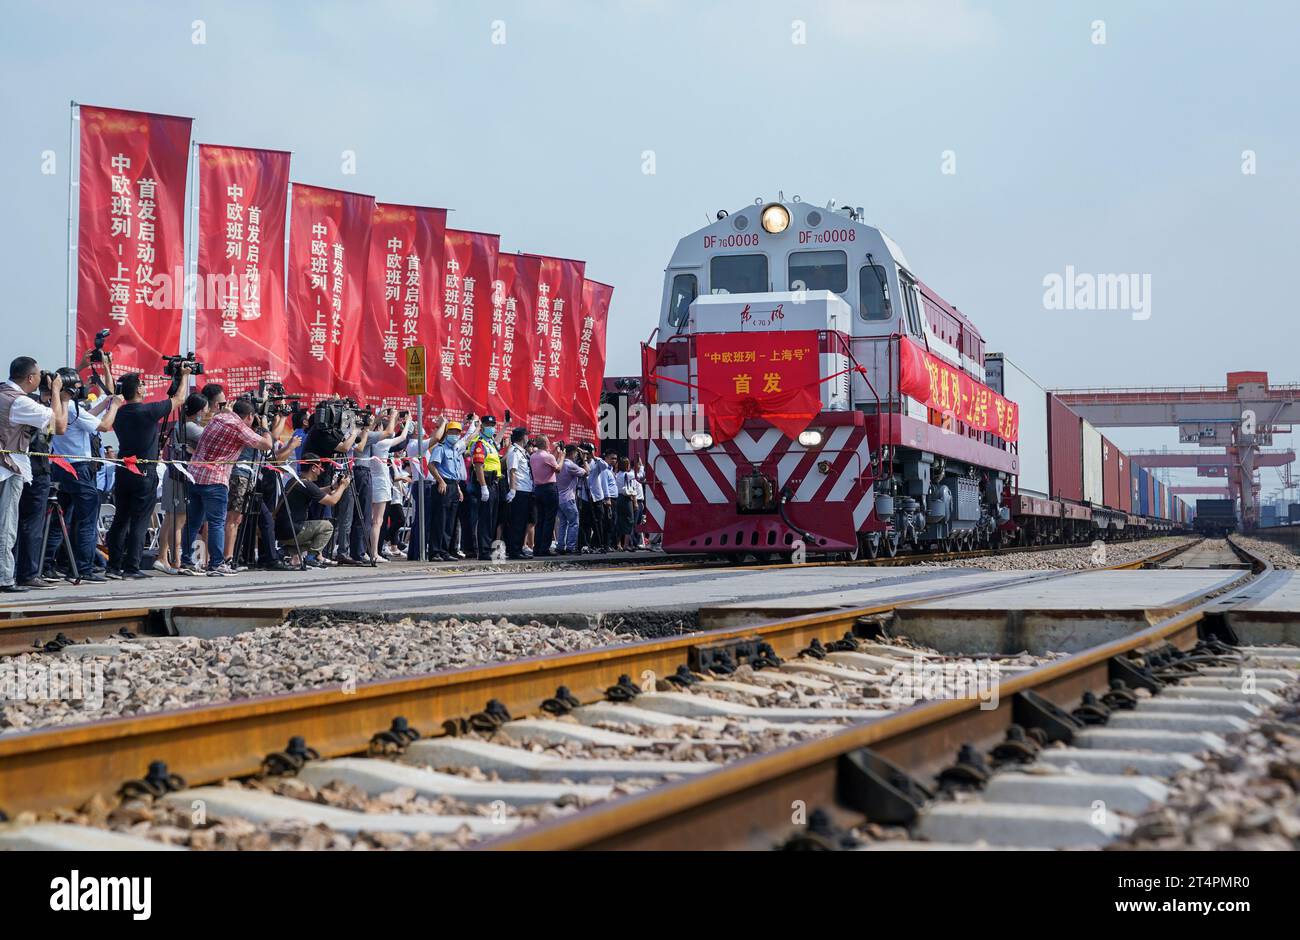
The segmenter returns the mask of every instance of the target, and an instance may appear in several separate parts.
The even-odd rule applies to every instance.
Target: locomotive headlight
[[[707,449],[713,445],[713,438],[708,432],[697,432],[692,435],[689,440],[689,444],[692,449],[699,450]]]
[[[805,448],[809,448],[819,446],[823,441],[823,434],[818,430],[805,430],[798,435],[798,443]]]
[[[777,202],[766,207],[761,214],[761,223],[764,230],[771,234],[778,234],[786,230],[790,223],[790,215],[788,210],[782,205]]]

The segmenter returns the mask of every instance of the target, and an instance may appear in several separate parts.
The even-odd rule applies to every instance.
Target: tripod
[[[40,563],[43,569],[45,556],[52,521],[56,514],[62,537],[62,543],[72,576],[71,584],[78,585],[82,583],[73,547],[62,506],[58,501],[59,491],[59,483],[51,483],[50,493],[47,498],[47,502],[40,553]]]
[[[251,540],[255,546],[255,530],[261,519],[261,512],[263,507],[262,484],[262,472],[266,461],[264,452],[258,451],[253,461],[249,491],[239,507],[231,507],[242,513],[243,518],[237,531],[234,544],[230,550],[230,558],[236,567],[245,559],[252,563]],[[274,546],[267,546],[267,550],[274,556]]]
[[[352,532],[360,531],[361,535],[359,542],[368,549],[370,540],[370,524],[361,505],[361,494],[355,483],[355,463],[357,458],[353,457],[346,466],[345,474],[349,482],[349,488],[352,493],[351,503],[352,509],[352,528],[349,533],[349,542],[359,541],[352,537]],[[352,558],[351,544],[344,546],[338,542],[335,549],[339,553],[345,552]],[[377,567],[377,559],[372,556],[369,563],[369,567]],[[352,561],[359,563],[358,559],[353,556]],[[369,432],[363,429],[363,435]]]

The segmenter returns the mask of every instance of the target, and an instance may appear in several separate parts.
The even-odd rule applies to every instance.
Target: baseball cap
[[[461,431],[462,427],[461,423],[457,421],[449,421],[446,427],[445,431]]]

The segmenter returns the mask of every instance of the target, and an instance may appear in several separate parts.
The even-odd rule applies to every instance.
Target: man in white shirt
[[[27,590],[14,584],[14,545],[17,534],[19,504],[24,484],[31,481],[31,465],[28,453],[31,436],[48,426],[53,435],[63,434],[67,427],[67,411],[61,395],[62,381],[56,374],[49,377],[52,404],[48,407],[29,397],[42,383],[42,373],[35,359],[23,356],[11,361],[9,381],[0,386],[0,593],[19,593]]]
[[[507,558],[516,559],[522,558],[529,554],[524,546],[525,537],[532,510],[534,486],[526,440],[527,430],[521,426],[513,429],[511,435],[511,443],[506,455],[507,478],[509,488],[506,495],[506,501],[509,505],[505,539]]]
[[[52,482],[59,485],[59,501],[64,513],[80,578],[84,582],[104,582],[108,579],[94,571],[100,502],[96,479],[97,468],[93,460],[93,435],[113,430],[113,422],[122,401],[118,396],[103,396],[92,407],[85,407],[77,400],[85,398],[79,373],[72,369],[60,369],[57,374],[63,381],[61,396],[69,412],[66,433],[52,437],[51,450],[73,467],[72,473],[57,465],[51,469]],[[62,542],[62,530],[52,527],[47,552],[47,562],[56,563]]]

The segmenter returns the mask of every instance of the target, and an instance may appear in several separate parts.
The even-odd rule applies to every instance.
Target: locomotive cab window
[[[788,272],[789,290],[794,291],[802,289],[808,291],[825,290],[840,294],[848,290],[848,265],[846,252],[836,250],[814,250],[790,253],[788,261]]]
[[[866,321],[885,321],[891,319],[893,314],[889,304],[886,272],[884,266],[867,264],[860,269],[859,287],[860,291],[860,317]]]
[[[710,293],[715,294],[762,293],[769,291],[768,266],[767,256],[761,254],[716,256],[712,258],[710,264]]]
[[[698,297],[698,282],[695,274],[678,274],[673,277],[668,316],[669,325],[679,330],[687,324],[690,304]]]
[[[913,335],[922,335],[923,331],[917,300],[917,293],[914,281],[910,275],[900,269],[899,276],[904,305],[910,330]]]

